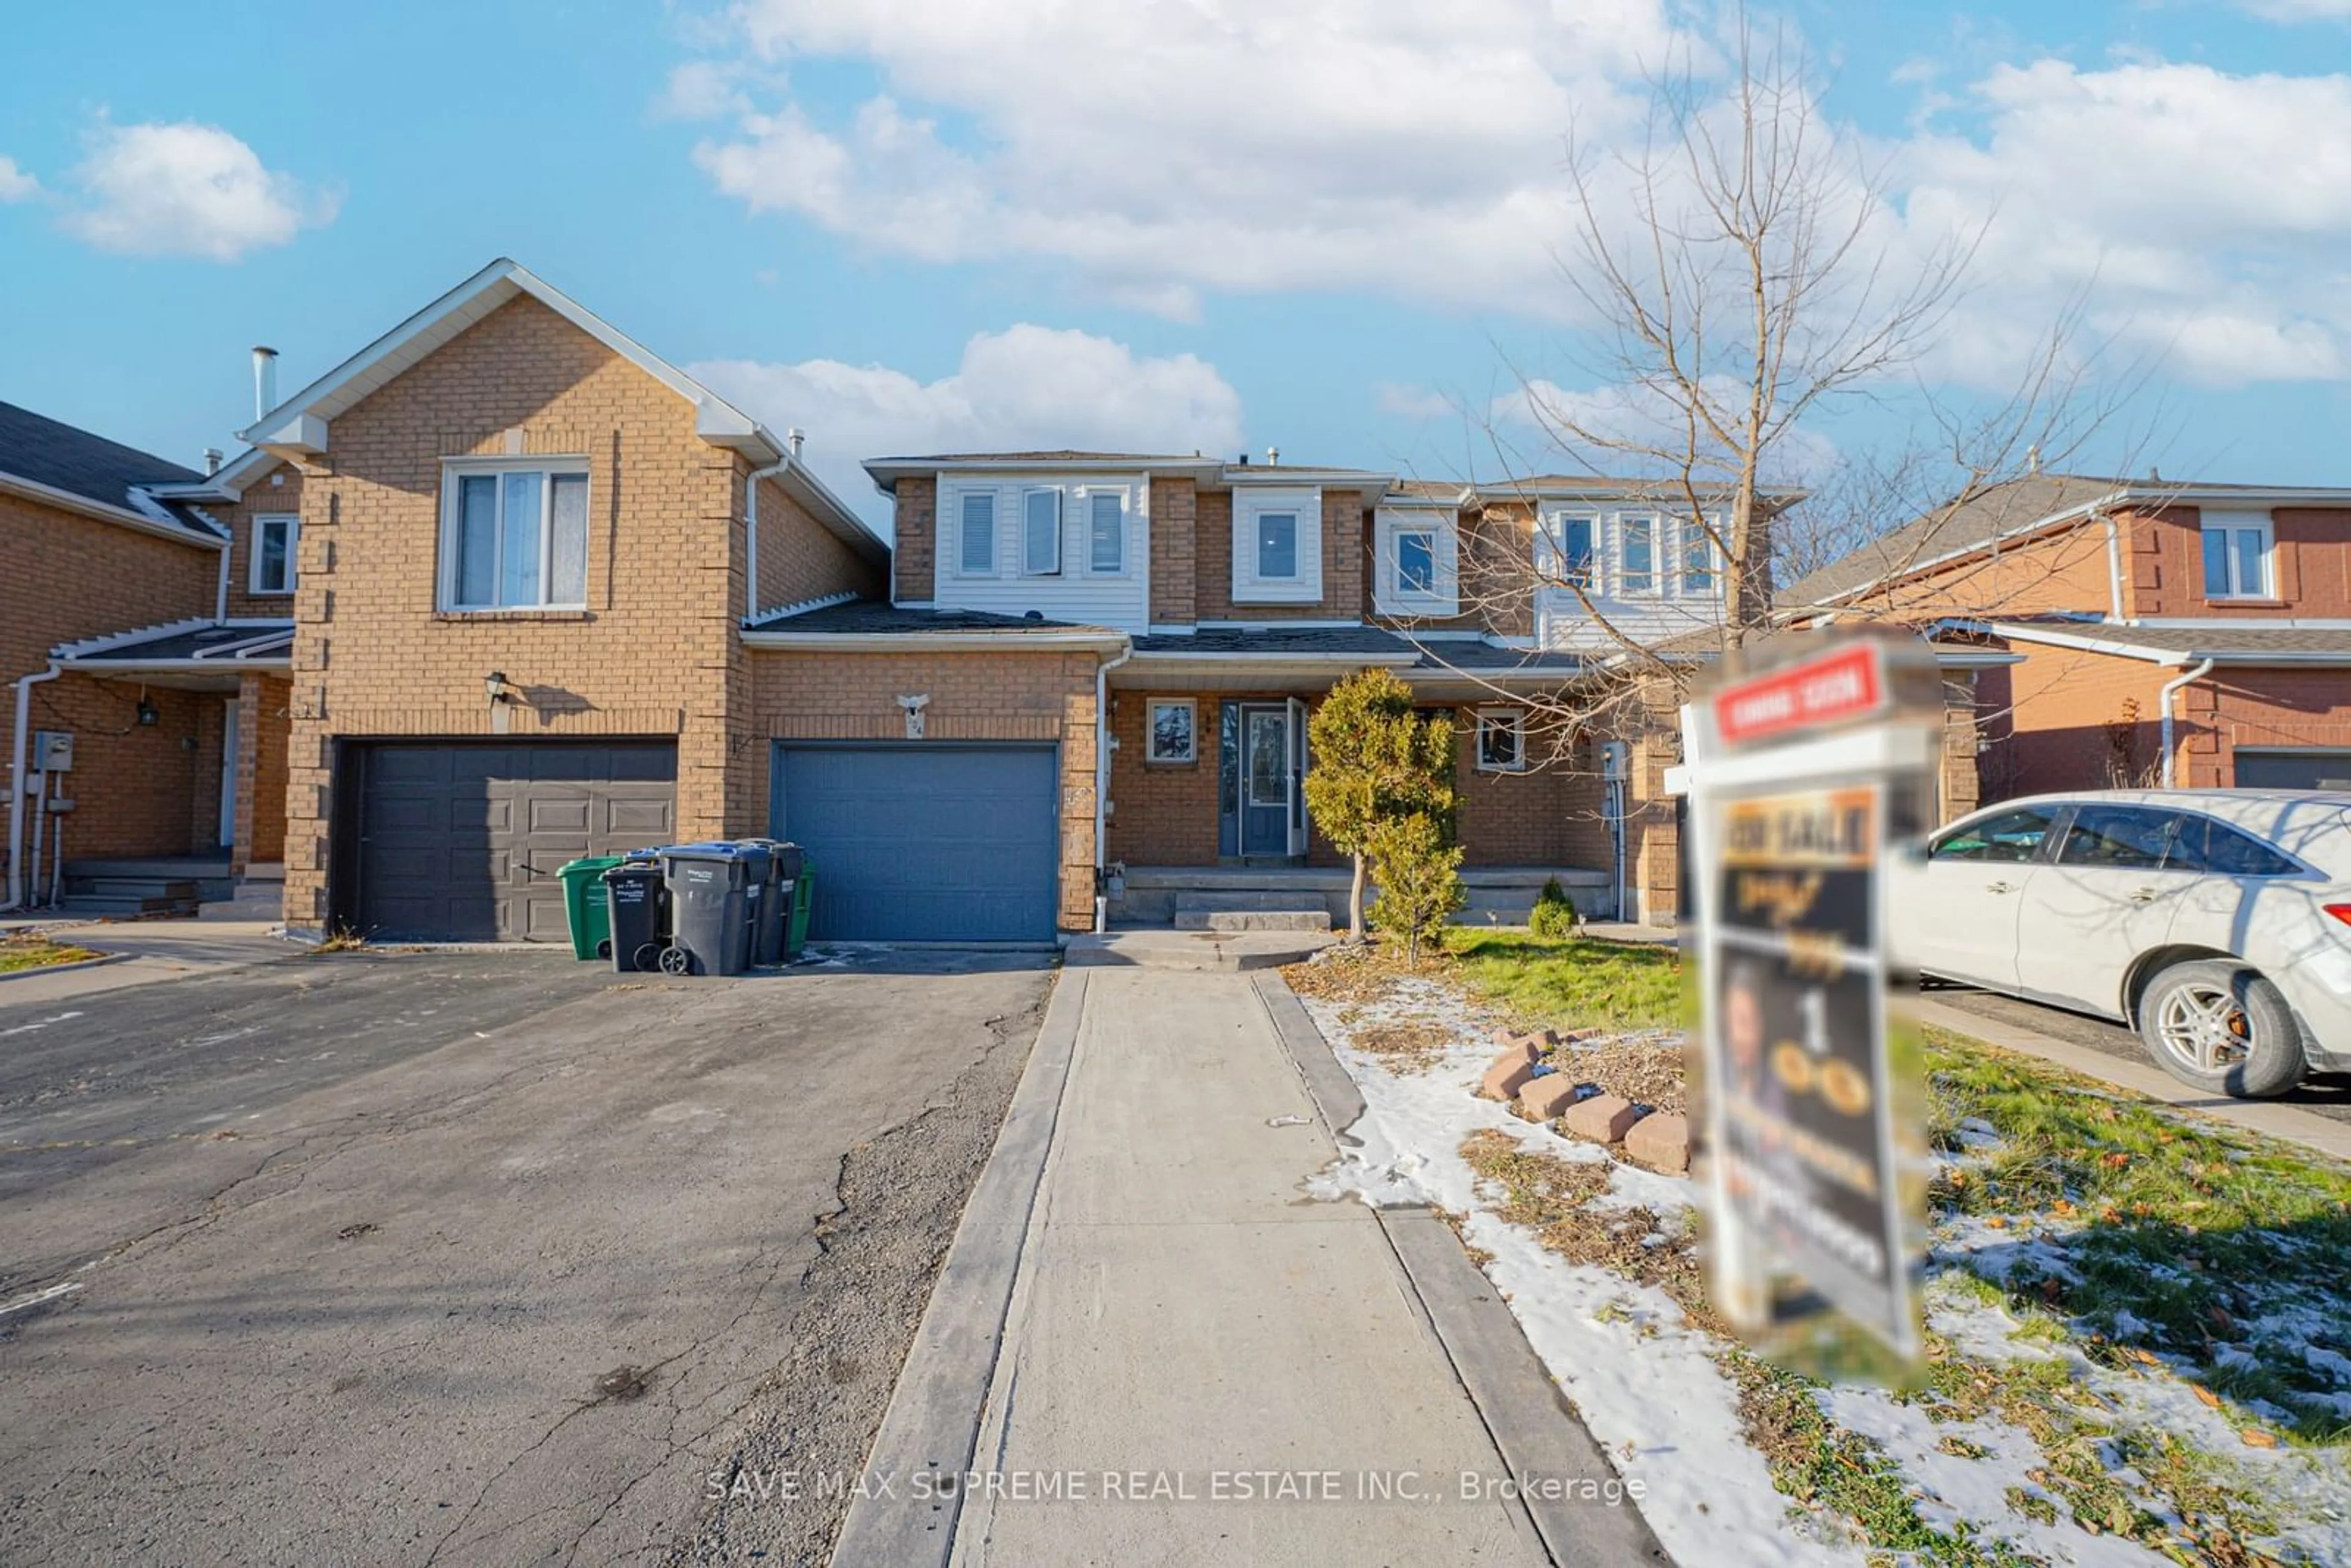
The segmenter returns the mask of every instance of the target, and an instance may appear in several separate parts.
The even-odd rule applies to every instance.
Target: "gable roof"
[[[527,295],[669,388],[695,406],[696,434],[705,442],[741,453],[758,468],[781,466],[777,477],[824,527],[871,559],[886,559],[885,544],[763,425],[704,384],[660,358],[510,258],[500,257],[422,308],[257,419],[238,436],[272,455],[290,460],[326,454],[332,421],[510,301]],[[246,456],[231,466],[242,472]]]
[[[219,538],[198,515],[181,507],[163,506],[144,492],[151,486],[203,480],[195,471],[14,404],[0,402],[0,488],[75,512],[190,542],[217,546]]]
[[[1976,632],[2018,642],[2078,649],[2144,660],[2164,665],[2183,666],[2206,661],[2239,665],[2302,664],[2351,665],[2351,624],[2285,625],[2258,622],[2190,624],[2051,619],[1950,622],[1945,629]]]
[[[1943,507],[1906,524],[1780,591],[1777,596],[1783,609],[1825,607],[1894,580],[2056,525],[2125,507],[2145,512],[2177,505],[2240,504],[2351,506],[2351,489],[2122,478],[2040,472],[1988,486],[1963,505]]]

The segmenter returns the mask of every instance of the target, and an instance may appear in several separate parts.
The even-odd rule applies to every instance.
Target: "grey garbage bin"
[[[802,872],[802,854],[797,844],[768,839],[750,839],[742,841],[764,851],[767,856],[768,877],[758,908],[752,961],[758,967],[783,964],[787,956],[789,926],[797,886]]]
[[[669,904],[663,870],[650,855],[642,851],[602,873],[610,907],[610,956],[614,970],[624,973],[655,970],[669,942]]]
[[[661,967],[666,974],[740,975],[749,967],[751,935],[765,876],[764,853],[736,843],[707,842],[668,846],[661,852],[661,862],[671,908],[671,946],[662,954]]]

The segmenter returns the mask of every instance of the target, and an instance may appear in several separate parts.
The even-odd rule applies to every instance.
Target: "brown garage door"
[[[564,942],[567,924],[558,868],[572,859],[670,841],[674,835],[675,748],[669,743],[436,742],[371,744],[355,749],[348,765],[357,775],[357,844],[343,904],[353,925],[379,938]]]

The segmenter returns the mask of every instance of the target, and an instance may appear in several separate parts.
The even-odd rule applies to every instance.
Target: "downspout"
[[[14,727],[8,835],[6,900],[0,906],[0,912],[17,909],[26,903],[23,873],[23,820],[29,742],[29,702],[33,685],[56,679],[63,673],[61,665],[53,660],[46,673],[26,674],[16,681],[16,701]]]
[[[230,545],[225,541],[221,547],[216,594],[215,620],[226,621],[230,583],[230,559],[233,552]]]
[[[2125,622],[2119,522],[2111,513],[2105,517],[2110,585],[2110,621],[2118,623]]]
[[[793,466],[791,458],[788,456],[777,465],[752,472],[747,483],[747,579],[745,622],[756,622],[759,610],[758,572],[758,486],[764,480],[784,473]]]
[[[2207,656],[2202,662],[2163,685],[2158,695],[2163,786],[2167,789],[2176,788],[2176,761],[2174,750],[2174,733],[2173,697],[2179,689],[2199,679],[2210,672],[2217,661]]]
[[[1108,860],[1106,852],[1106,820],[1113,747],[1107,703],[1107,674],[1132,659],[1134,649],[1130,639],[1116,657],[1097,664],[1097,742],[1094,863],[1097,875],[1097,891],[1094,902],[1094,932],[1104,933],[1107,927],[1107,898],[1104,879]]]

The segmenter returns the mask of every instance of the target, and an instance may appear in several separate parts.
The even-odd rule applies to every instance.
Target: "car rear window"
[[[1930,852],[1933,859],[2002,862],[2021,862],[2032,861],[2053,822],[2056,810],[2055,806],[2032,806],[1996,813],[1954,830],[1935,841]]]
[[[2244,876],[2270,876],[2290,874],[2301,869],[2293,860],[2247,833],[2212,819],[2191,814],[2184,816],[2166,863],[2167,869],[2189,870],[2212,874]]]

